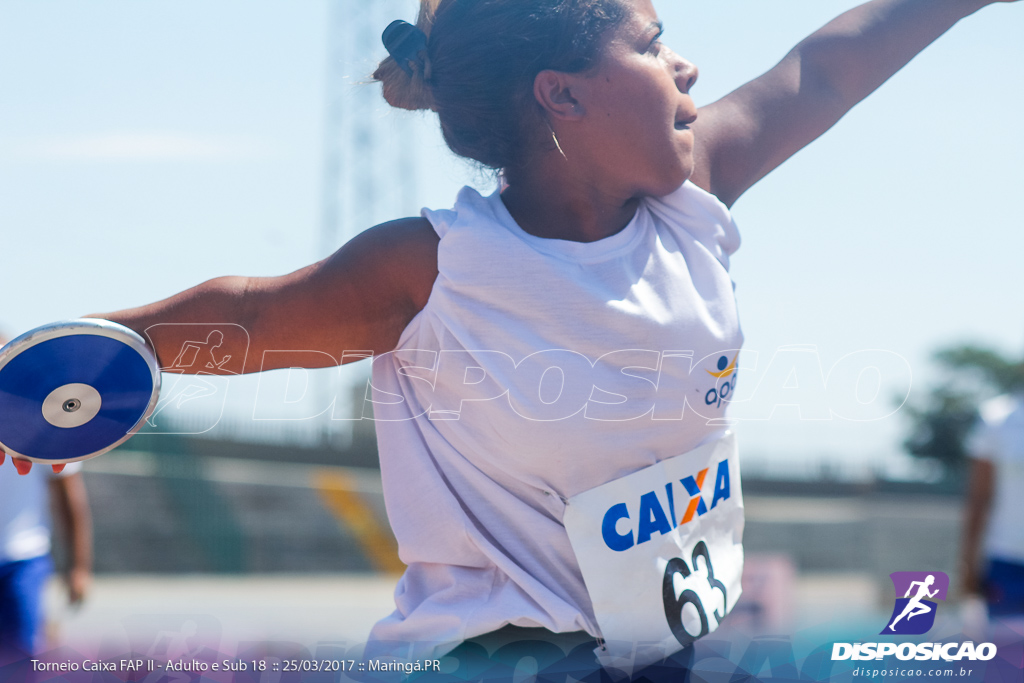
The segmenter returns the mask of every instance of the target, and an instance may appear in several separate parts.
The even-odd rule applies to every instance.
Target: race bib
[[[627,670],[655,663],[715,630],[740,597],[743,562],[742,535],[744,520],[737,449],[734,435],[729,433],[721,439],[570,498],[563,519],[590,596],[604,642],[596,653],[602,665]]]

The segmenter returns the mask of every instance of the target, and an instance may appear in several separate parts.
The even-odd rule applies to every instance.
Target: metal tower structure
[[[414,22],[418,6],[416,0],[329,0],[328,53],[320,252],[319,256],[326,256],[357,234],[376,223],[416,213],[416,173],[417,161],[411,123],[408,117],[391,110],[380,94],[380,86],[372,82],[371,75],[376,66],[387,54],[381,42],[381,33],[390,22],[399,17]]]
[[[417,0],[329,0],[327,47],[328,51],[321,226],[317,258],[326,257],[363,230],[384,221],[417,214],[417,157],[411,117],[392,110],[382,97],[380,86],[371,81],[371,73],[387,54],[380,39],[386,25],[398,18],[414,21],[419,7]],[[346,365],[342,370],[324,374],[318,383],[325,405],[334,399],[335,407],[321,417],[321,440],[323,444],[349,445],[354,435],[364,437],[373,425],[330,419],[361,410],[361,393],[357,388],[367,380],[365,362],[354,368]]]

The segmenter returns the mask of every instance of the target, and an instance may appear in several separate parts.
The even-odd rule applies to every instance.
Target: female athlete
[[[392,55],[375,74],[393,106],[436,111],[451,150],[501,172],[502,189],[487,197],[463,189],[453,208],[386,223],[365,231],[325,260],[283,277],[221,277],[152,305],[101,316],[148,335],[160,361],[168,364],[200,323],[213,330],[245,329],[249,345],[227,332],[220,351],[244,362],[243,372],[339,364],[349,351],[373,351],[373,398],[388,513],[407,569],[396,590],[396,611],[375,626],[372,641],[415,644],[408,652],[437,655],[469,640],[504,632],[514,638],[577,637],[608,666],[630,657],[638,664],[653,662],[716,628],[739,597],[742,519],[735,443],[721,420],[736,379],[735,357],[742,340],[728,264],[740,241],[728,209],[746,190],[826,130],[956,22],[996,0],[874,0],[845,13],[802,41],[775,68],[700,110],[691,98],[698,68],[661,42],[662,27],[651,0],[424,0],[417,26],[391,26],[385,38]]]

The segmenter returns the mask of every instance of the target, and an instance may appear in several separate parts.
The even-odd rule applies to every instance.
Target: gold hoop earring
[[[564,160],[568,162],[568,159],[561,146],[555,132],[550,124],[550,122],[546,121],[548,127],[550,132],[556,148]]]

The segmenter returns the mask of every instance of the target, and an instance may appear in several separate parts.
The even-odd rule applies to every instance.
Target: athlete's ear
[[[536,76],[534,84],[534,96],[539,104],[550,117],[563,120],[579,120],[584,114],[583,106],[574,95],[573,87],[575,79],[569,74],[553,70],[543,70]]]

